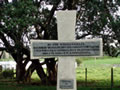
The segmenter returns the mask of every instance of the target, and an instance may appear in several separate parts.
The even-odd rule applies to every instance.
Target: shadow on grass
[[[34,84],[34,86],[31,82],[31,84],[19,84],[14,81],[16,80],[10,81],[12,80],[8,80],[6,81],[5,79],[4,81],[0,81],[0,90],[56,90],[56,86],[44,86],[40,84]],[[87,86],[87,87],[83,85],[84,86],[81,85],[80,87],[78,84],[78,86],[77,90],[120,90],[120,88],[115,87],[115,88],[106,87],[102,87],[98,88],[100,87],[94,87],[96,86],[93,87],[90,82],[89,84],[88,82],[89,86]],[[80,84],[84,84],[82,82],[80,83],[79,81],[79,85]]]
[[[56,87],[54,86],[18,86],[20,87],[16,86],[0,86],[0,90],[56,90]],[[120,90],[120,88],[96,88],[82,87],[78,87],[77,90]]]

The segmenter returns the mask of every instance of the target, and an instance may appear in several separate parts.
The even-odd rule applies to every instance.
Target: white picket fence
[[[15,71],[16,67],[16,62],[14,61],[0,61],[0,65],[2,66],[2,70],[9,69],[14,69]],[[26,70],[31,64],[31,62],[29,62],[26,67]],[[41,66],[44,68],[46,68],[46,65]]]
[[[15,71],[16,67],[16,62],[14,61],[0,61],[0,65],[2,66],[2,70],[9,69],[14,69]],[[29,62],[26,67],[26,70],[31,64],[31,62]],[[46,68],[46,65],[41,66],[44,68]],[[75,63],[75,67],[77,68],[77,63]]]
[[[0,61],[0,65],[1,65],[3,70],[8,69],[14,69],[15,71],[16,67],[16,62],[14,61]]]

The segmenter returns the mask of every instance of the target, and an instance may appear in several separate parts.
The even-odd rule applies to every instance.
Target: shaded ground
[[[45,86],[43,85],[39,82],[35,82],[27,83],[23,84],[23,83],[18,84],[14,79],[4,79],[0,80],[0,90],[56,90],[56,86],[47,86],[49,85]],[[78,89],[76,90],[120,90],[120,87],[112,87],[114,88],[106,87],[94,86],[93,82],[94,83],[95,82],[90,81],[92,82],[88,82],[87,85],[88,86],[85,86],[85,82],[78,82]]]
[[[36,85],[38,86],[34,85],[1,85],[0,83],[0,90],[56,90],[56,86],[40,86]],[[120,88],[100,88],[86,87],[78,87],[77,90],[120,90]]]

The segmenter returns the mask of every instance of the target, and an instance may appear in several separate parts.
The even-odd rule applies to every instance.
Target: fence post
[[[87,68],[85,68],[85,86],[87,86]]]
[[[114,84],[113,83],[113,66],[111,69],[111,86],[112,88]]]

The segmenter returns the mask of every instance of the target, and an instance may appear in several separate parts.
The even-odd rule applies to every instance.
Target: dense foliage
[[[115,48],[118,52],[118,50],[120,47],[120,43],[119,38],[120,30],[119,26],[120,20],[119,8],[120,2],[119,0],[89,0],[91,1],[87,0],[83,0],[85,1],[82,3],[80,3],[78,11],[78,19],[77,17],[78,22],[77,25],[78,23],[77,32],[78,32],[77,35],[77,39],[79,39],[83,38],[87,36],[88,37],[89,35],[89,38],[94,38],[98,37],[99,39],[99,37],[103,39],[104,49],[105,53],[111,56],[116,56],[116,51],[114,52]],[[112,45],[113,44],[115,45]]]

